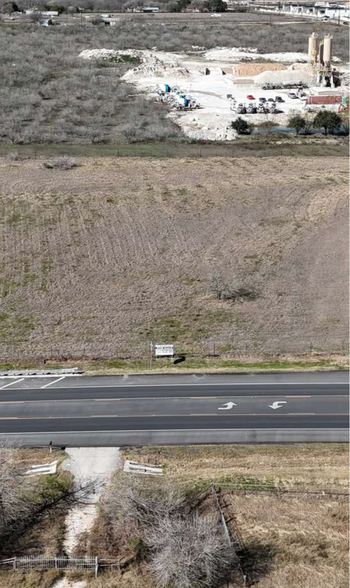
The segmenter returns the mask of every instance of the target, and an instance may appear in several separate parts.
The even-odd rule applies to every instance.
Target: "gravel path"
[[[64,545],[64,548],[68,555],[72,553],[78,543],[80,534],[89,531],[93,524],[96,514],[96,505],[101,494],[102,489],[109,479],[111,474],[118,466],[120,462],[120,453],[119,448],[109,447],[101,447],[97,448],[66,448],[69,457],[64,464],[65,468],[70,470],[78,483],[82,482],[86,484],[92,481],[97,482],[93,492],[88,496],[89,504],[83,505],[78,505],[72,508],[68,514],[66,522],[67,528],[67,532]],[[55,584],[55,588],[85,588],[87,584],[83,581],[71,581],[64,577]]]

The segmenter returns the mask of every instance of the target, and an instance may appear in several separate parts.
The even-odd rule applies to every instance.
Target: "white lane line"
[[[21,379],[11,382],[7,384],[6,384],[0,388],[1,391],[3,389],[14,384],[16,384],[24,380],[24,378],[21,378]]]
[[[49,387],[49,386],[58,382],[65,378],[66,376],[64,375],[53,381],[48,383],[49,384],[45,384],[45,385],[40,387],[40,389],[43,389]]]
[[[60,374],[51,373],[53,374],[39,375],[26,375],[23,377],[27,379],[42,378],[46,378],[53,377]],[[78,374],[64,374],[66,378],[67,377],[81,377],[84,375],[80,373]],[[5,375],[7,376],[0,376],[0,379],[9,379],[17,376],[9,375]]]
[[[331,386],[336,385],[349,386],[349,382],[315,383],[317,382],[301,383],[294,382],[274,383],[261,383],[255,382],[250,383],[244,382],[246,383],[215,383],[177,384],[127,384],[101,385],[93,383],[94,384],[83,384],[80,386],[66,386],[56,388],[59,390],[63,390],[67,388],[72,389],[93,388],[91,389],[102,388],[122,388],[126,389],[133,388],[156,388],[160,387],[164,388],[169,387],[186,387],[209,386],[213,387],[220,386],[261,386],[263,387],[276,385],[283,386],[287,385],[298,386],[304,385],[307,386]],[[26,390],[35,390],[35,388],[26,388]],[[64,377],[69,377],[65,375]]]

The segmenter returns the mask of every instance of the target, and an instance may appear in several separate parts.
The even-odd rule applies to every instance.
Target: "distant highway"
[[[29,445],[43,445],[51,442],[61,445],[110,445],[153,444],[228,443],[347,441],[349,424],[348,411],[349,392],[347,372],[329,372],[325,373],[260,375],[230,375],[139,376],[121,377],[29,377],[0,379],[0,436],[14,443]]]

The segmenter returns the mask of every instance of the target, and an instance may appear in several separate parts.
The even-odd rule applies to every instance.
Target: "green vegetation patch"
[[[31,316],[21,316],[13,314],[1,313],[0,316],[0,339],[10,342],[11,341],[26,340],[34,329],[34,324],[33,320]]]

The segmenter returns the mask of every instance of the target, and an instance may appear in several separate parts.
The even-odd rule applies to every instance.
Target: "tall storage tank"
[[[333,36],[327,34],[324,38],[323,54],[323,58],[324,64],[330,66],[332,58],[332,42]]]
[[[308,58],[309,62],[314,63],[316,63],[317,59],[317,49],[318,35],[314,33],[312,33],[309,37],[308,54]]]

